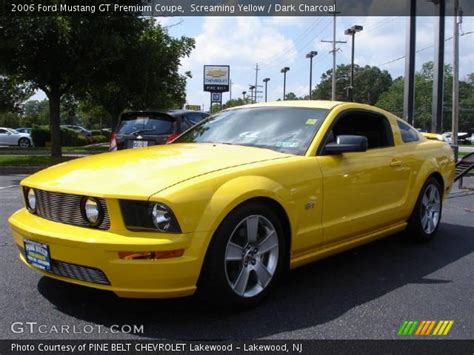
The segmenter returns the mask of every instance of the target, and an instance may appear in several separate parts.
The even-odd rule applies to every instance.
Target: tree
[[[298,98],[295,93],[291,92],[290,92],[285,95],[285,100],[302,100],[302,98]]]
[[[83,87],[82,98],[89,102],[92,107],[96,105],[102,107],[112,120],[111,125],[115,127],[119,114],[127,109],[138,110],[166,108],[181,108],[185,102],[185,96],[186,80],[192,76],[189,72],[182,75],[178,72],[181,58],[189,55],[194,46],[194,39],[185,37],[177,38],[171,37],[165,29],[151,21],[145,21],[144,28],[137,40],[129,44],[128,53],[103,71],[98,73]]]
[[[227,101],[224,105],[225,108],[229,108],[233,107],[242,106],[247,104],[250,102],[246,99],[247,100],[243,100],[242,98],[238,98],[236,99],[232,99]]]
[[[426,130],[431,130],[432,112],[433,69],[433,62],[426,62],[422,67],[415,75],[415,97],[414,101],[415,109],[415,115],[414,120],[415,126],[422,128]],[[474,107],[474,76],[472,73],[466,81],[460,81],[460,107],[459,130],[471,132],[474,128],[474,115],[472,111]],[[403,113],[403,101],[404,79],[400,77],[395,80],[389,90],[382,94],[377,103],[378,106],[396,114],[401,117]],[[443,131],[451,129],[452,116],[451,112],[452,104],[452,68],[449,64],[444,66],[443,119]]]
[[[33,87],[44,91],[49,101],[52,144],[51,155],[55,157],[61,156],[60,108],[61,98],[66,94],[81,91],[92,80],[96,80],[106,73],[120,76],[126,65],[131,65],[136,58],[130,50],[134,44],[142,39],[148,23],[136,13],[122,16],[90,16],[86,17],[68,16],[48,16],[0,17],[0,74],[14,77],[24,83],[32,83]],[[139,4],[140,0],[124,0],[120,4],[127,5]],[[94,0],[83,0],[81,4],[94,4]],[[103,83],[105,87],[116,84]],[[164,86],[168,86],[165,79]],[[57,1],[50,0],[52,4]],[[72,0],[66,2],[73,4]]]
[[[392,83],[392,78],[388,71],[380,69],[374,66],[369,66],[361,67],[355,64],[354,71],[354,101],[374,105],[382,93],[389,89]],[[347,101],[347,88],[350,84],[350,79],[351,65],[339,65],[336,69],[336,100]],[[321,81],[313,92],[313,98],[318,99],[323,99],[327,100],[331,99],[332,79],[332,70],[329,70],[321,76]]]
[[[1,76],[0,74],[0,112],[4,112],[8,111],[13,112],[19,112],[21,109],[21,103],[28,98],[33,94],[33,90],[29,83],[19,83],[15,78],[11,77]]]
[[[48,100],[44,100],[40,101],[36,100],[29,100],[24,103],[23,108],[23,114],[21,119],[24,127],[31,127],[34,125],[44,125],[48,124],[49,120],[49,104]]]

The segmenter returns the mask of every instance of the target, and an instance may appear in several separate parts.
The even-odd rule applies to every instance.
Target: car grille
[[[55,260],[51,260],[51,268],[50,272],[57,275],[65,277],[79,280],[94,283],[109,285],[110,283],[105,274],[101,270],[94,268],[72,264]]]
[[[43,270],[46,272],[58,275],[64,277],[88,282],[101,284],[106,285],[111,285],[107,277],[104,272],[99,269],[90,267],[73,264],[51,259],[51,270]],[[21,246],[17,245],[21,253],[26,260],[25,250]]]
[[[35,190],[37,202],[36,203],[36,214],[41,217],[53,221],[68,224],[86,227],[90,227],[89,223],[83,218],[80,207],[83,196],[39,190]],[[106,230],[110,228],[110,219],[108,213],[106,204],[104,199],[98,199],[104,213],[104,217],[101,223],[96,228]]]

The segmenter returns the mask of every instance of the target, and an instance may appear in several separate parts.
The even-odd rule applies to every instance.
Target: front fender
[[[269,198],[280,204],[286,212],[290,221],[294,221],[294,215],[295,207],[290,195],[290,192],[280,184],[275,181],[263,176],[245,176],[238,177],[226,182],[218,188],[212,196],[207,205],[197,226],[197,231],[212,231],[213,234],[224,218],[235,208],[244,202],[254,198]]]

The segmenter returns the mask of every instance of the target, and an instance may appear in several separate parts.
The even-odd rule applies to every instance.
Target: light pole
[[[309,100],[312,100],[312,65],[313,57],[314,57],[319,53],[316,51],[310,51],[310,52],[306,54],[306,58],[309,58],[310,60],[310,65],[309,82]]]
[[[285,100],[286,92],[286,74],[290,69],[289,67],[285,67],[281,69],[281,74],[282,72],[284,76],[283,93],[283,100]]]
[[[354,68],[354,62],[355,40],[355,34],[363,30],[363,26],[357,25],[355,25],[345,30],[345,34],[351,36],[352,38],[351,62],[351,69],[350,84],[348,89],[348,95],[349,101],[353,101],[353,90]]]
[[[246,100],[246,93],[248,92],[244,91],[242,93],[244,104]]]
[[[267,89],[268,81],[270,81],[270,78],[266,78],[264,79],[263,80],[264,84],[265,82],[265,102],[267,102]]]
[[[253,85],[249,85],[249,88],[251,92],[251,97],[252,103],[255,103],[256,101],[256,87]],[[255,96],[255,100],[254,98]]]

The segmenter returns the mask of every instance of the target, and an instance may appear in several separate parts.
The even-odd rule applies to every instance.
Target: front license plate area
[[[135,148],[146,147],[148,146],[148,141],[135,140],[133,142],[133,146],[131,147]]]
[[[49,249],[49,245],[29,240],[24,240],[25,254],[27,262],[32,265],[43,270],[51,271],[51,263]]]

